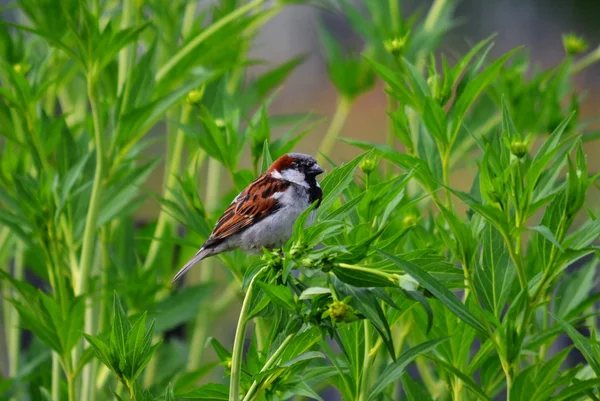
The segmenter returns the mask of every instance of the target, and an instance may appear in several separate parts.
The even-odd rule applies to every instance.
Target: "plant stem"
[[[18,313],[14,309],[10,308],[9,310],[5,309],[5,313],[10,312],[8,322],[9,320],[9,326],[7,326],[8,336],[7,335],[9,367],[9,377],[13,378],[17,376],[19,366],[20,344],[20,318]],[[14,268],[13,277],[17,280],[23,280],[24,258],[24,245],[22,241],[18,240],[16,246],[16,251],[14,259]],[[5,303],[5,306],[9,306],[9,303]],[[14,297],[17,294],[13,294]]]
[[[386,130],[387,128],[386,139],[386,145],[393,149],[395,144],[394,123],[393,118],[387,117],[387,123]],[[387,109],[389,113],[393,113],[397,105],[396,100],[386,93]],[[393,169],[393,164],[385,163],[386,169],[383,173],[391,173]],[[392,2],[397,3],[397,0],[389,0]]]
[[[450,148],[442,157],[442,168],[443,182],[445,186],[445,195],[446,206],[448,210],[452,212],[454,208],[452,201],[450,187],[450,167],[449,163],[450,157]]]
[[[368,398],[370,371],[372,359],[371,352],[371,330],[368,320],[364,320],[363,324],[364,326],[364,356],[362,374],[361,373],[360,391],[358,401],[367,401]]]
[[[591,52],[573,65],[571,70],[571,74],[576,74],[593,64],[600,60],[600,45],[595,50]]]
[[[76,397],[75,394],[76,394],[75,385],[76,381],[72,374],[67,374],[68,392],[68,400],[71,401],[76,401]],[[87,399],[85,400],[89,401],[91,400]]]
[[[241,369],[243,354],[243,347],[245,338],[247,321],[254,284],[255,280],[269,267],[265,266],[260,269],[250,282],[243,302],[238,321],[232,354],[229,400],[230,401],[239,401],[240,397],[240,391]]]
[[[273,354],[267,361],[261,370],[261,373],[271,368],[287,347],[296,336],[297,332],[294,332],[286,337],[281,344]],[[258,387],[259,383],[258,381],[254,381],[242,401],[249,401]]]
[[[82,295],[88,290],[93,259],[94,251],[96,244],[97,221],[101,206],[103,188],[104,162],[104,140],[100,125],[100,112],[97,101],[97,97],[92,78],[88,78],[88,94],[91,106],[94,128],[94,133],[96,153],[96,166],[92,190],[83,238],[82,249],[80,261],[80,273],[76,284],[75,291],[76,295]]]
[[[160,68],[156,75],[156,80],[159,81],[165,76],[184,58],[194,51],[196,47],[209,37],[220,30],[225,25],[239,18],[246,13],[262,4],[265,0],[252,0],[236,9],[217,21],[213,23],[196,37],[190,41],[172,57],[169,60],[164,66]]]
[[[104,170],[105,165],[104,160],[104,136],[100,124],[100,113],[95,86],[95,79],[92,74],[88,78],[88,94],[92,112],[96,153],[96,166],[89,207],[84,230],[81,255],[79,266],[80,270],[75,285],[75,294],[79,296],[87,293],[90,281],[93,262],[93,258],[96,245],[97,222],[101,206],[102,199]],[[91,333],[94,319],[92,300],[87,297],[86,302],[85,321],[84,332]],[[93,379],[90,367],[86,366],[83,371],[82,389],[90,388]],[[77,358],[73,362],[77,364]]]
[[[117,94],[120,96],[123,92],[126,80],[130,71],[134,69],[129,67],[129,63],[132,59],[131,57],[132,51],[130,46],[126,46],[119,52],[118,59],[118,69],[117,90]],[[121,29],[127,28],[133,21],[133,17],[135,14],[135,10],[137,7],[134,0],[124,0],[122,8]]]
[[[188,362],[188,369],[192,370],[196,369],[200,366],[204,349],[204,346],[208,332],[209,324],[212,317],[211,308],[200,308],[197,316],[194,322],[194,331],[190,347],[190,352]],[[205,204],[206,210],[210,213],[214,212],[218,204],[219,196],[219,190],[222,173],[222,169],[220,164],[215,158],[210,158],[208,162],[207,173],[207,181],[205,193]],[[208,282],[212,280],[214,275],[214,265],[212,259],[206,259],[201,262],[198,270],[200,282]]]
[[[331,123],[321,143],[318,151],[317,160],[319,164],[323,164],[325,161],[325,156],[329,156],[335,144],[335,142],[340,133],[349,114],[352,106],[351,100],[345,96],[341,96],[338,100],[336,110],[332,118]]]
[[[173,201],[174,199],[173,191],[175,190],[176,181],[181,168],[182,158],[184,151],[185,135],[181,129],[178,129],[172,150],[169,159],[169,164],[164,178],[165,182],[163,190],[163,196],[166,200]],[[167,229],[171,219],[167,212],[161,209],[153,237],[143,267],[144,271],[150,269],[154,264],[160,252],[162,244],[162,239]],[[181,118],[181,124],[188,124],[192,108],[187,104],[183,106]]]
[[[52,352],[52,367],[51,390],[51,395],[52,401],[60,401],[60,376],[61,370],[60,365],[59,356],[56,352]]]

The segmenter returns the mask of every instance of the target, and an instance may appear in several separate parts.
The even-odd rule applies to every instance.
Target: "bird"
[[[323,194],[316,177],[325,172],[312,156],[300,153],[287,153],[275,160],[267,170],[237,195],[216,223],[211,234],[195,255],[183,266],[173,278],[172,283],[178,280],[192,267],[204,258],[235,249],[240,249],[249,254],[259,255],[264,247],[270,250],[280,248],[292,237],[294,224],[299,215],[315,202],[315,207],[308,219],[309,224],[314,219],[314,215],[321,203]]]

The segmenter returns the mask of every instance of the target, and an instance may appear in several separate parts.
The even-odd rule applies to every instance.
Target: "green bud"
[[[418,220],[418,219],[416,216],[412,215],[408,215],[403,218],[402,222],[404,226],[413,226],[417,224]]]
[[[359,166],[361,170],[362,171],[366,174],[368,175],[369,174],[376,169],[377,166],[379,161],[377,157],[371,156],[372,157],[363,158]]]
[[[290,255],[293,259],[297,259],[301,256],[303,255],[306,250],[306,245],[302,243],[298,242],[295,242],[290,251]]]
[[[356,321],[358,318],[353,308],[349,306],[346,302],[336,300],[330,304],[328,309],[324,312],[322,316],[323,318],[330,317],[332,321],[337,323],[344,322],[349,322]]]
[[[195,105],[199,103],[203,96],[205,88],[203,85],[199,90],[193,90],[188,93],[186,97],[186,102],[191,105]]]
[[[520,159],[524,157],[528,154],[528,145],[526,142],[518,141],[513,141],[510,146],[510,150],[513,155]]]
[[[215,124],[219,129],[223,130],[226,126],[226,124],[224,120],[219,118],[220,119],[215,119]]]
[[[280,253],[276,251],[266,251],[266,249],[264,255],[260,258],[265,262],[267,266],[275,270],[282,270],[283,266],[283,260]]]
[[[395,57],[399,57],[402,54],[407,42],[409,34],[408,33],[403,37],[390,38],[384,41],[384,46],[387,51]]]
[[[563,34],[562,38],[563,44],[565,50],[568,55],[577,55],[582,53],[587,50],[588,44],[583,37],[575,35],[573,32],[568,34]]]

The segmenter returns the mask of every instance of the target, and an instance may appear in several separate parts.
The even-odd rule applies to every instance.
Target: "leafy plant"
[[[277,100],[278,88],[305,57],[296,57],[252,79],[246,77],[253,37],[288,2],[225,1],[201,8],[191,1],[101,2],[22,0],[9,11],[19,19],[0,24],[0,258],[8,371],[0,383],[2,397],[15,400],[224,400],[235,401],[327,399],[324,390],[333,389],[345,400],[594,400],[600,398],[600,350],[597,339],[597,288],[599,220],[594,199],[598,176],[586,155],[587,145],[598,137],[579,116],[580,93],[573,90],[571,78],[600,58],[600,50],[588,52],[582,37],[564,36],[565,58],[547,71],[535,70],[524,48],[491,59],[492,36],[454,60],[437,51],[444,35],[456,25],[454,1],[435,0],[427,13],[404,16],[399,2],[366,1],[364,10],[344,1],[322,5],[345,17],[363,44],[361,52],[346,48],[321,24],[319,31],[330,79],[338,92],[338,106],[316,154],[328,171],[321,183],[324,196],[313,225],[305,225],[313,206],[296,221],[293,236],[283,248],[256,258],[235,251],[204,260],[187,276],[184,288],[169,285],[174,271],[195,252],[232,198],[278,157],[293,150],[316,123],[312,115],[272,116],[269,107]],[[357,98],[374,89],[377,78],[384,82],[389,127],[385,144],[342,137],[344,124]],[[156,219],[141,223],[139,212],[149,193],[161,207]],[[332,150],[340,140],[356,148],[358,155],[340,165]],[[159,172],[164,178],[158,194],[144,187]],[[30,345],[20,342],[23,329],[34,334]],[[157,157],[148,149],[158,141],[165,154]]]

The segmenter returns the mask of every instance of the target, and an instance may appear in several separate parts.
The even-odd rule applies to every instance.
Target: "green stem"
[[[76,295],[83,295],[88,292],[92,269],[94,252],[96,245],[96,241],[97,223],[102,201],[104,169],[105,165],[104,158],[104,136],[100,124],[100,113],[93,75],[88,77],[88,94],[92,112],[96,153],[96,167],[89,206],[83,237],[81,256],[79,266],[80,270],[76,281],[75,292]],[[86,304],[84,332],[91,334],[94,320],[92,300],[88,296]],[[88,365],[83,369],[82,389],[89,389],[93,380],[92,371]],[[73,362],[77,365],[77,359]]]
[[[163,197],[168,200],[173,201],[174,197],[172,191],[174,191],[181,167],[182,158],[184,151],[185,135],[181,129],[177,130],[175,141],[171,152],[169,165],[166,172],[165,183],[163,191]],[[144,271],[150,269],[155,263],[160,251],[162,244],[162,238],[168,228],[171,218],[165,211],[161,209],[155,230],[143,267]],[[186,125],[189,121],[192,108],[187,104],[183,107],[180,123]]]
[[[247,321],[254,284],[255,280],[269,267],[265,266],[260,269],[250,282],[243,302],[238,321],[232,354],[229,400],[230,401],[239,401],[240,397],[240,392],[241,370],[243,354],[243,348],[246,332]]]
[[[76,295],[81,295],[88,291],[94,252],[96,244],[97,221],[101,206],[103,188],[104,162],[104,139],[100,124],[100,112],[92,78],[88,78],[88,93],[92,111],[93,122],[96,153],[96,167],[87,217],[83,236],[82,249],[80,261],[80,273],[76,285],[75,291]]]
[[[372,359],[371,352],[371,331],[370,324],[368,320],[364,320],[364,356],[362,372],[361,377],[360,387],[360,391],[358,401],[367,401],[368,397],[370,372]]]
[[[429,35],[436,27],[449,0],[434,0],[425,19],[423,27],[425,32],[425,35]],[[420,74],[425,66],[426,55],[423,49],[417,55],[415,64]]]
[[[131,46],[126,46],[119,52],[118,59],[118,69],[117,90],[117,94],[120,96],[123,92],[130,70],[132,70],[129,65],[132,60],[131,56],[132,52]],[[134,0],[124,0],[122,6],[121,29],[125,29],[133,22],[133,18],[135,15],[135,10],[137,6]]]
[[[593,64],[600,60],[600,45],[595,50],[591,52],[587,55],[574,64],[571,70],[571,74],[576,74]]]
[[[60,379],[61,369],[60,365],[59,356],[56,352],[52,352],[52,367],[51,390],[51,397],[52,401],[60,401]]]
[[[286,337],[281,344],[273,354],[267,361],[261,370],[261,373],[271,368],[287,347],[292,341],[298,332],[294,332]],[[254,393],[257,389],[259,385],[259,381],[254,381],[242,401],[250,401]]]
[[[400,30],[401,26],[400,21],[401,16],[399,8],[399,0],[388,0],[388,6],[393,28],[394,34],[399,35],[401,34]]]
[[[452,201],[450,187],[450,167],[449,163],[450,157],[450,148],[442,157],[442,168],[443,182],[445,186],[445,195],[446,207],[449,211],[453,211],[454,207]]]
[[[340,267],[352,270],[365,272],[376,275],[387,279],[393,282],[394,282],[394,274],[387,273],[376,269],[363,267],[355,265],[352,265],[344,263],[340,263],[339,266]]]
[[[249,11],[263,4],[264,0],[253,0],[238,8],[212,24],[189,42],[172,57],[169,60],[165,65],[160,68],[156,75],[156,80],[159,81],[165,76],[183,59],[191,53],[205,40],[212,35],[217,32],[223,27],[229,23],[236,20]]]
[[[210,308],[200,308],[194,323],[194,331],[190,347],[190,352],[188,362],[188,369],[192,370],[198,368],[201,363],[205,344],[212,316]],[[206,209],[209,213],[213,213],[217,207],[219,198],[219,188],[221,183],[222,169],[220,164],[215,158],[210,158],[208,162],[207,180],[205,196],[205,205]],[[200,282],[208,282],[212,280],[214,275],[214,259],[205,259],[200,264],[198,271]]]
[[[10,310],[8,332],[7,341],[8,345],[9,373],[9,377],[13,378],[17,376],[19,366],[20,346],[20,318],[18,313],[14,309],[10,308],[9,310],[5,309],[5,313]],[[17,248],[14,260],[14,270],[13,277],[17,280],[23,280],[24,258],[24,245],[20,239],[17,243]],[[14,297],[17,294],[13,294]]]
[[[323,164],[325,161],[325,156],[329,156],[335,144],[335,142],[340,133],[349,114],[352,106],[351,100],[345,96],[341,96],[338,101],[336,110],[332,118],[331,123],[319,147],[317,158],[318,163]]]
[[[76,397],[75,396],[76,392],[75,385],[76,381],[74,376],[70,374],[67,374],[68,394],[68,401],[76,401]],[[85,400],[89,401],[91,400],[87,399]]]
[[[197,2],[193,1],[187,3],[184,12],[183,22],[182,27],[182,31],[183,37],[187,39],[192,30],[195,22],[196,16],[196,12]]]

